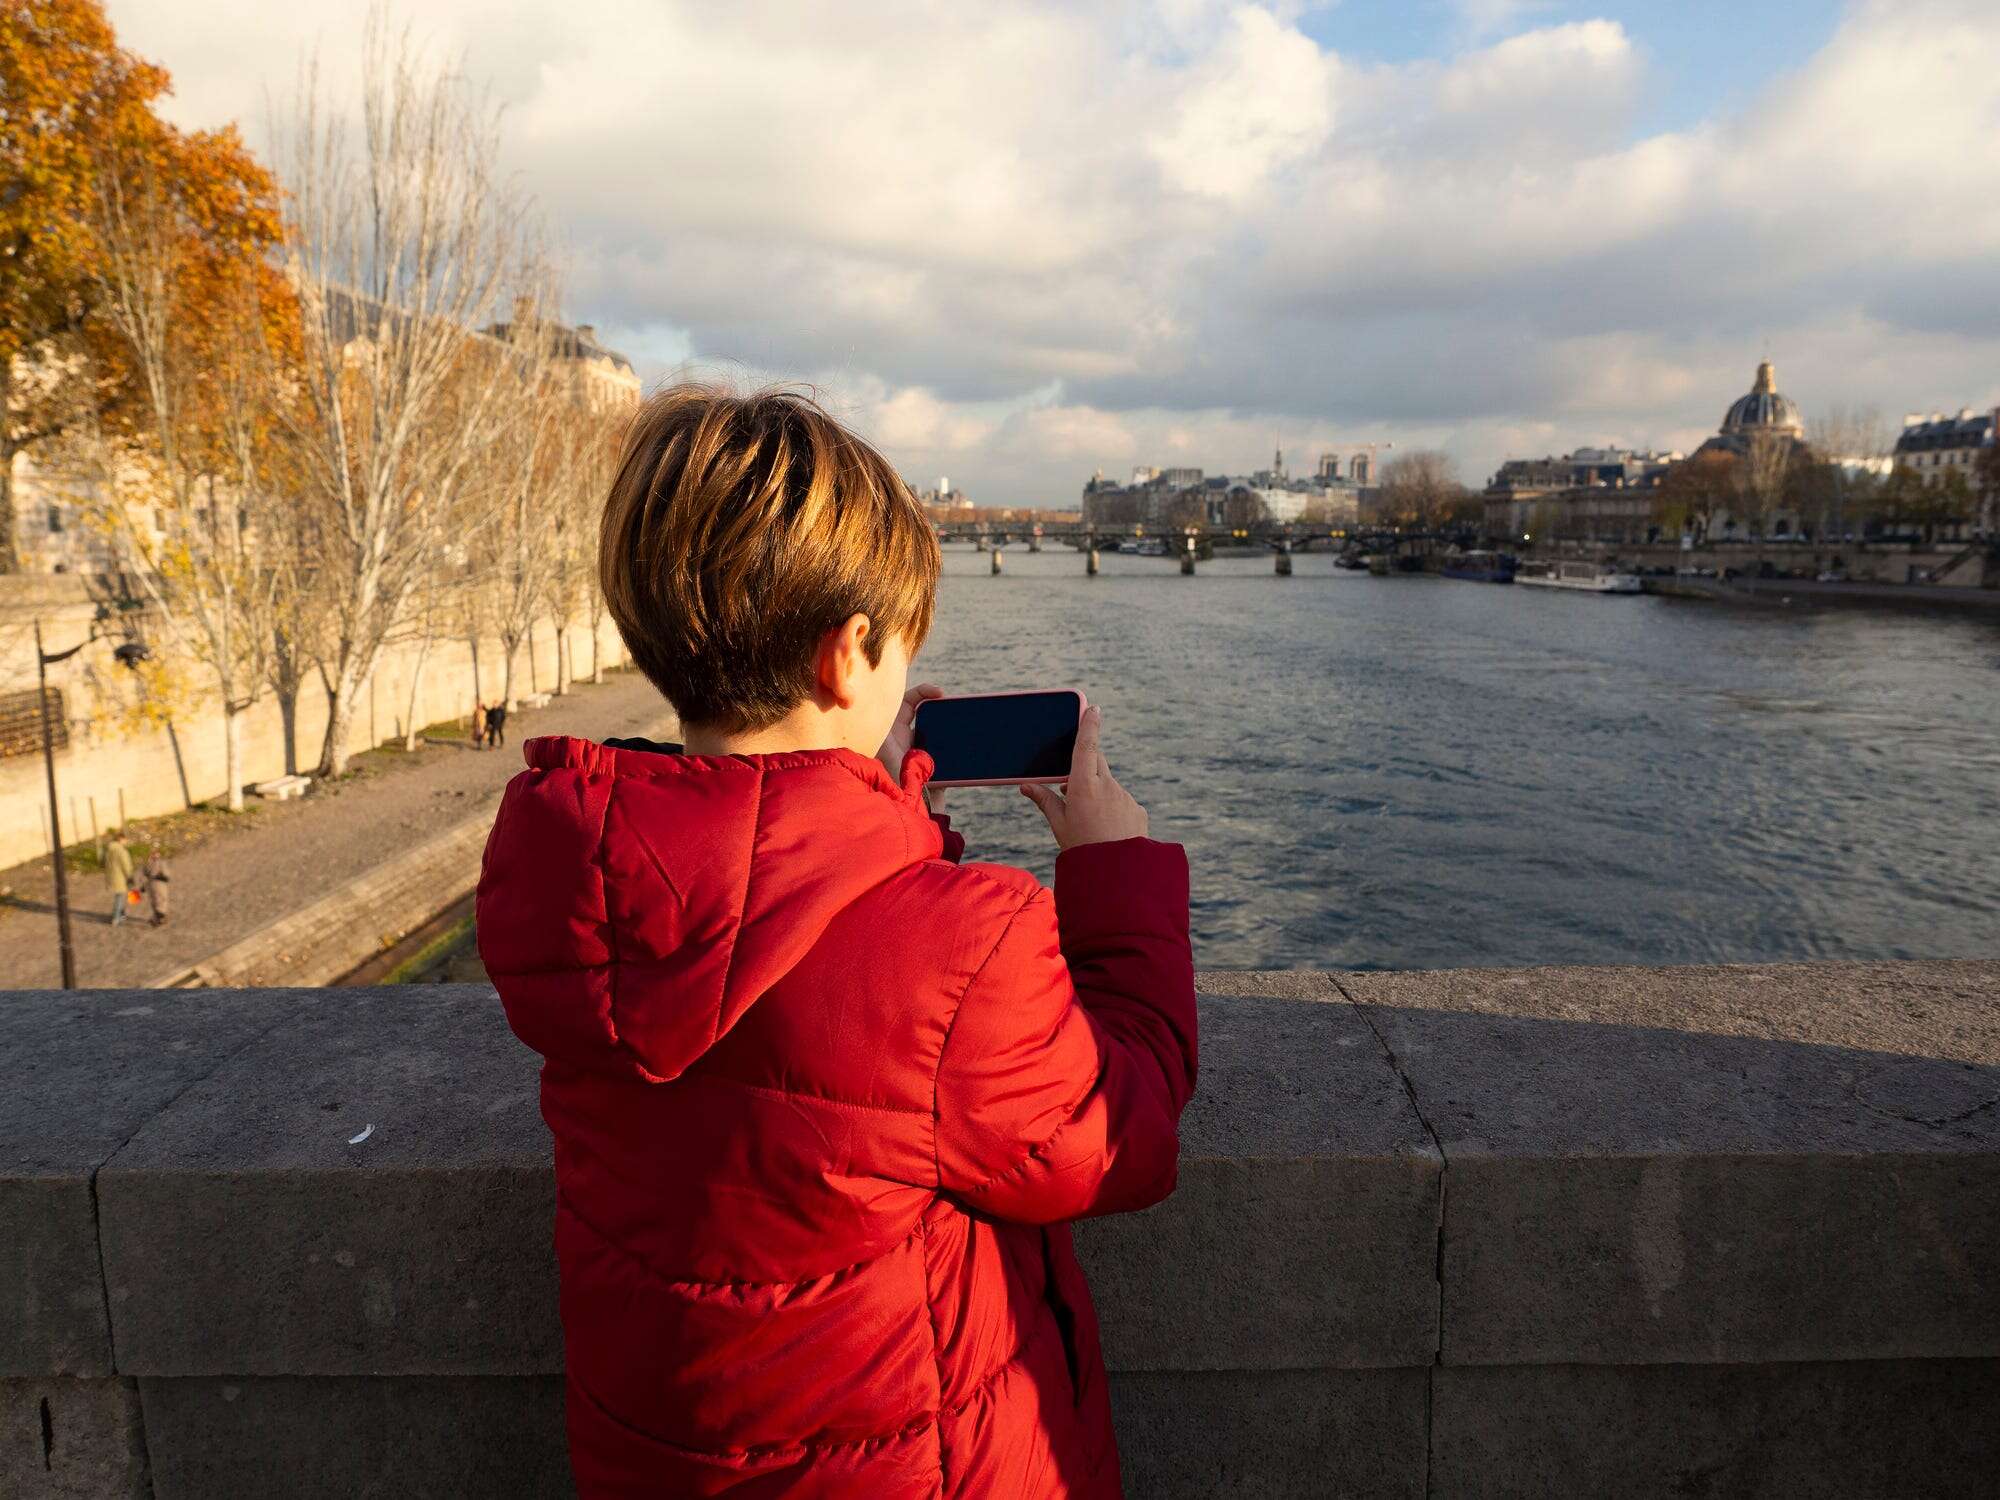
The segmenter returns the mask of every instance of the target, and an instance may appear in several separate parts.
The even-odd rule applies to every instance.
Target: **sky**
[[[1840,406],[1875,412],[1891,431],[1906,413],[2000,405],[2000,31],[1992,0],[1634,0],[1343,0],[1334,4],[1197,0],[879,0],[828,7],[819,0],[426,0],[401,12],[434,57],[456,61],[500,103],[506,165],[554,225],[566,266],[568,315],[629,356],[649,383],[685,374],[809,383],[922,488],[945,476],[981,504],[1071,504],[1093,471],[1121,477],[1141,463],[1244,473],[1282,446],[1294,471],[1363,442],[1443,448],[1475,485],[1504,459],[1603,444],[1692,449],[1767,359],[1810,419]],[[254,145],[285,110],[307,53],[335,95],[357,84],[364,0],[107,0],[123,42],[175,75],[169,116],[189,127],[239,121]]]

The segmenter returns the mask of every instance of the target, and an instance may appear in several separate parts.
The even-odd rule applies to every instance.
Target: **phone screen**
[[[1068,777],[1082,705],[1081,695],[1072,690],[1044,692],[961,697],[925,701],[918,706],[914,727],[914,746],[931,754],[935,763],[934,782],[1013,782]]]

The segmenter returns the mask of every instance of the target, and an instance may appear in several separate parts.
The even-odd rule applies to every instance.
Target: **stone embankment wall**
[[[1202,1086],[1185,1119],[1181,1188],[1164,1206],[1078,1230],[1104,1320],[1128,1492],[1136,1496],[1967,1496],[1991,1494],[2000,1449],[2000,961],[1665,970],[1204,975]],[[512,1038],[483,986],[405,990],[14,993],[0,1003],[0,1409],[0,1495],[566,1495],[551,1226],[554,1191],[532,1057]]]
[[[170,728],[125,729],[115,715],[131,688],[111,659],[111,642],[100,642],[50,670],[50,686],[63,689],[71,722],[70,745],[56,755],[64,841],[73,844],[118,825],[121,811],[131,820],[176,812],[227,794],[223,717],[199,664],[186,664],[189,710]],[[89,637],[93,607],[80,581],[66,577],[0,579],[0,691],[32,690],[35,682],[32,621],[41,617],[46,648],[57,652]],[[0,758],[0,869],[48,854],[49,845],[46,785],[38,740],[33,751]],[[349,749],[357,752],[404,736],[419,649],[413,641],[388,649],[352,722]],[[414,717],[419,727],[470,715],[474,696],[471,647],[464,639],[434,641],[423,662]],[[241,735],[245,786],[285,774],[282,716],[268,693],[246,717]],[[556,682],[557,633],[543,621],[515,657],[514,691],[552,690]],[[309,773],[319,758],[327,720],[326,694],[315,675],[301,691],[296,736],[299,766]],[[499,698],[504,670],[504,650],[496,638],[479,645],[480,678],[488,702]],[[572,624],[569,647],[579,676],[591,675],[591,632],[587,618]],[[601,623],[598,648],[606,668],[625,662],[624,646],[607,615]]]

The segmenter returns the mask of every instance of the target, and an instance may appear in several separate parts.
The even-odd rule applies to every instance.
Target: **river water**
[[[914,672],[955,692],[1077,685],[1106,711],[1106,750],[1116,775],[1149,807],[1155,836],[1184,842],[1192,864],[1196,961],[1206,967],[1413,967],[2000,955],[2000,625],[1942,617],[1864,612],[1740,612],[1711,604],[1338,572],[1326,555],[1299,555],[1292,579],[1274,578],[1270,558],[1215,559],[1186,579],[1169,560],[1107,555],[1095,580],[1068,548],[1033,556],[1015,546],[996,579],[983,553],[947,548],[935,630]],[[1019,863],[1050,879],[1054,848],[1038,813],[1012,790],[959,789],[947,801],[976,858]]]

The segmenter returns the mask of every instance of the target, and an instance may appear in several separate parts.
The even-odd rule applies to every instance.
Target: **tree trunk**
[[[408,703],[405,726],[405,752],[414,752],[420,747],[417,720],[418,698],[423,670],[431,645],[431,638],[427,633],[422,640],[419,651],[411,672]]]
[[[468,635],[475,690],[475,706],[483,701],[483,685],[479,652],[479,633],[475,630]]]
[[[539,693],[538,664],[535,637],[532,620],[527,625],[526,639],[528,650],[528,662],[531,688],[531,692]]]
[[[13,474],[12,465],[16,450],[12,439],[11,416],[11,390],[12,380],[11,357],[0,356],[0,575],[17,573],[21,565],[16,543]]]
[[[363,692],[371,687],[374,661],[363,662],[358,655],[346,662],[328,683],[328,720],[319,769],[319,775],[336,778],[345,774],[352,755],[348,745]]]
[[[555,692],[559,696],[567,692],[571,674],[568,669],[568,631],[566,622],[558,621],[556,629],[556,685]]]
[[[225,770],[227,785],[227,808],[233,813],[241,813],[244,808],[241,738],[241,727],[244,709],[225,694],[223,706],[225,739]]]
[[[602,656],[599,629],[599,622],[593,620],[591,632],[592,651],[591,655],[592,669],[592,683],[601,684],[603,680]]]
[[[503,683],[501,697],[501,703],[506,710],[511,713],[517,708],[513,687],[515,667],[515,659],[519,645],[519,638],[509,639],[503,635],[502,641],[504,649],[503,666]]]
[[[289,775],[297,775],[297,719],[299,683],[292,681],[289,686],[280,686],[276,694],[281,717],[285,773]]]

